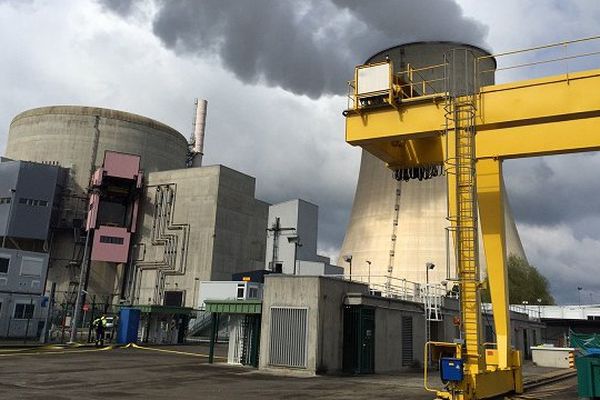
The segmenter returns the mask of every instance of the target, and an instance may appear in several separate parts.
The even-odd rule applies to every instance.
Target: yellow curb
[[[131,347],[137,349],[154,351],[174,354],[185,355],[189,356],[205,358],[209,358],[209,355],[205,354],[198,353],[194,353],[178,351],[174,350],[160,349],[148,347],[140,346],[134,343],[130,343]],[[227,360],[227,358],[225,357],[215,356],[212,358],[222,360]]]

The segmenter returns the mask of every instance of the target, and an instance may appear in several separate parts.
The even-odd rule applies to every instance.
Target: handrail
[[[541,45],[523,49],[512,50],[479,56],[475,59],[474,73],[477,83],[484,74],[499,73],[550,64],[564,62],[566,79],[569,79],[570,68],[573,68],[569,61],[582,59],[600,55],[600,50],[590,49],[582,50],[574,54],[568,54],[570,48],[577,45],[594,42],[600,47],[600,35],[563,41]],[[445,96],[445,90],[441,84],[446,78],[446,73],[438,72],[440,68],[447,68],[448,63],[444,62],[426,66],[414,67],[408,64],[407,68],[392,75],[397,78],[398,82],[392,84],[389,92],[396,91],[395,96],[399,97],[398,102],[415,100],[430,96]],[[494,58],[499,64],[508,57],[529,54],[538,51],[561,48],[565,51],[564,55],[556,57],[538,57],[537,60],[500,65],[496,68],[481,69],[482,63]],[[348,94],[348,110],[357,109],[353,88],[356,82],[352,80],[347,83],[350,90]],[[429,71],[433,76],[429,79],[425,76]],[[548,74],[540,74],[540,77]]]

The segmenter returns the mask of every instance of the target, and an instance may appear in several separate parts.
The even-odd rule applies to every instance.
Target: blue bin
[[[119,344],[123,344],[136,343],[138,338],[138,333],[141,313],[139,309],[129,308],[123,308],[120,310],[117,341]]]

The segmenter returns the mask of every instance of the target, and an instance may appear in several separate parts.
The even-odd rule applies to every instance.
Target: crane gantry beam
[[[483,87],[477,96],[478,110],[476,121],[477,136],[476,143],[476,158],[494,157],[508,159],[600,150],[598,131],[600,119],[600,69],[578,73]],[[445,140],[442,136],[445,125],[445,113],[442,93],[439,97],[417,98],[402,101],[397,109],[392,107],[383,107],[366,112],[348,113],[346,121],[346,142],[363,147],[390,165],[410,166],[431,163],[442,163],[445,159]]]

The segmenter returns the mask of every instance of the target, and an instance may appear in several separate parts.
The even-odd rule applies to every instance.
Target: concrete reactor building
[[[452,239],[446,228],[449,227],[447,205],[448,200],[447,183],[444,175],[421,181],[413,180],[403,181],[394,179],[392,172],[385,164],[372,154],[363,149],[358,181],[349,223],[340,253],[338,264],[348,269],[348,262],[352,263],[353,277],[366,282],[368,275],[373,285],[399,285],[405,280],[424,284],[428,278],[431,283],[438,283],[455,276]],[[396,73],[413,69],[411,81],[427,81],[424,91],[441,92],[444,82],[444,54],[454,48],[468,48],[477,56],[490,55],[485,50],[469,45],[450,42],[420,42],[401,45],[379,52],[366,60],[365,64],[391,59]],[[508,253],[526,258],[510,209],[505,210],[506,218],[506,236]],[[492,57],[482,62],[487,71],[479,85],[493,84],[496,62]],[[436,267],[430,270],[425,266],[432,262]],[[430,69],[434,65],[440,65],[438,69]]]
[[[125,112],[93,107],[65,106],[44,107],[23,112],[15,117],[10,126],[6,151],[6,158],[53,166],[66,171],[66,182],[60,193],[56,218],[44,245],[49,249],[48,287],[56,283],[56,301],[74,305],[82,268],[89,259],[89,265],[84,278],[84,292],[88,302],[168,305],[193,307],[196,287],[200,280],[231,279],[231,273],[260,268],[264,265],[268,205],[254,198],[255,179],[220,165],[196,168],[201,162],[206,102],[200,100],[197,112],[196,132],[191,144],[176,130],[152,119]],[[15,247],[9,239],[5,246]]]

